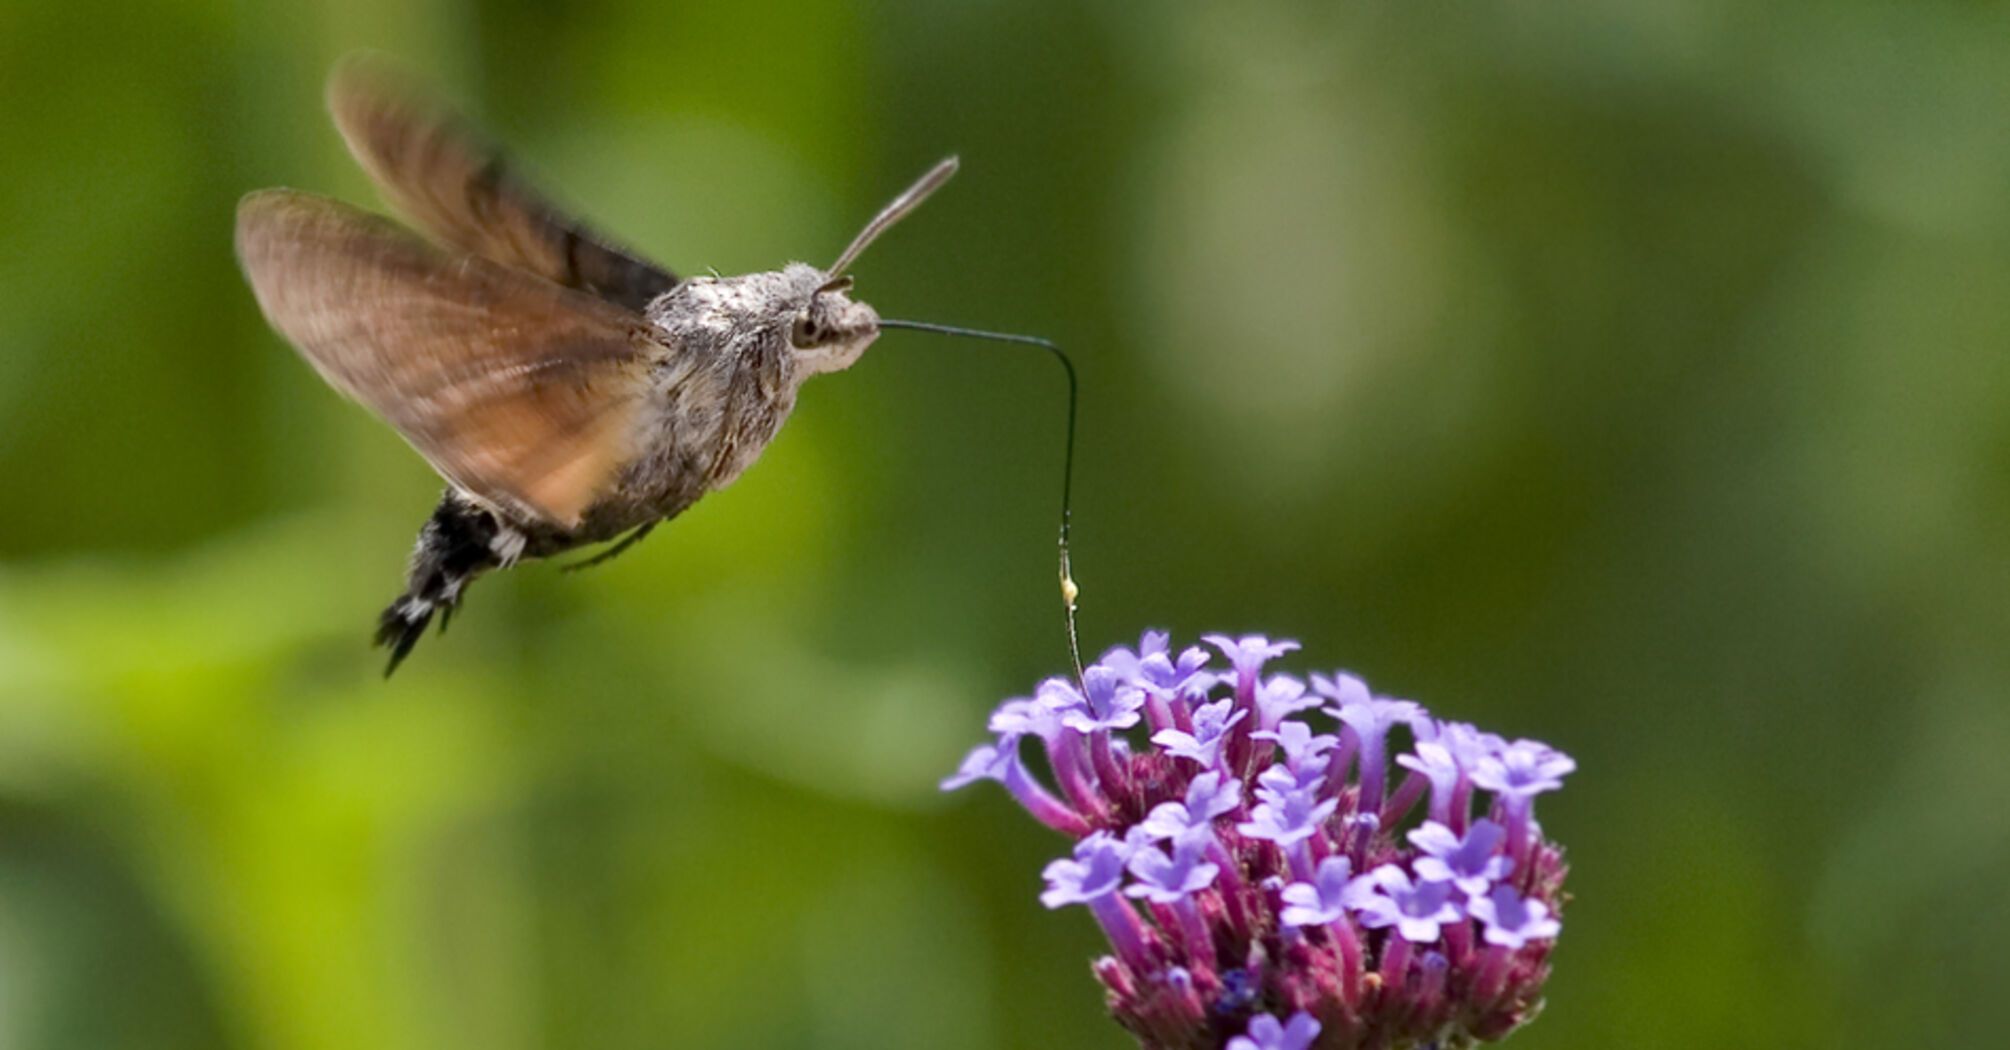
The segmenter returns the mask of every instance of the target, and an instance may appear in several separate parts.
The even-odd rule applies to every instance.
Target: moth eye
[[[822,326],[813,318],[806,313],[794,319],[791,330],[791,342],[798,348],[809,348],[816,345],[824,334]]]

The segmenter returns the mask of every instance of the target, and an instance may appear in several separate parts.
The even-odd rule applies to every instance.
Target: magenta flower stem
[[[1120,798],[1129,795],[1128,777],[1125,770],[1119,766],[1112,747],[1109,732],[1105,730],[1097,730],[1089,734],[1089,746],[1093,767],[1103,788],[1104,797],[1108,799]]]
[[[1429,784],[1428,778],[1412,770],[1380,812],[1380,825],[1386,827],[1393,826],[1404,818],[1422,796]]]
[[[1112,892],[1088,901],[1089,907],[1111,942],[1121,960],[1135,973],[1142,975],[1150,971],[1149,956],[1145,946],[1143,926],[1134,911],[1120,895]]]
[[[1194,899],[1188,896],[1173,903],[1172,907],[1180,921],[1189,959],[1199,963],[1208,963],[1211,970],[1215,954],[1213,939]]]
[[[1477,1004],[1490,1005],[1500,997],[1512,958],[1512,951],[1503,945],[1490,945],[1485,953],[1473,983],[1472,1001]]]
[[[1239,866],[1223,845],[1217,839],[1208,846],[1208,859],[1219,867],[1217,879],[1223,903],[1224,910],[1238,937],[1246,939],[1252,934],[1252,927],[1244,904],[1246,884],[1239,874]]]
[[[1078,810],[1088,814],[1092,820],[1106,818],[1109,811],[1104,799],[1089,782],[1084,768],[1079,734],[1068,731],[1059,734],[1049,743],[1049,759],[1062,792]]]
[[[1384,996],[1392,999],[1401,998],[1404,989],[1411,952],[1410,942],[1397,931],[1391,928],[1388,932],[1383,948],[1380,971]]]
[[[1006,770],[1004,783],[1008,791],[1034,818],[1050,828],[1075,838],[1086,836],[1093,829],[1088,821],[1057,799],[1032,777],[1018,761],[1012,761]]]

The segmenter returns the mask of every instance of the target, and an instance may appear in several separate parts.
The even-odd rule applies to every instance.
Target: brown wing
[[[237,251],[264,313],[330,383],[389,422],[447,479],[477,498],[532,519],[570,528],[628,457],[653,339],[646,321],[613,305],[481,258],[446,253],[390,221],[327,198],[285,190],[267,190],[248,195],[238,207]]]
[[[423,231],[453,247],[613,301],[637,312],[677,282],[671,273],[612,242],[552,204],[514,169],[502,150],[416,82],[378,60],[358,56],[342,62],[331,76],[327,91],[330,110],[353,155],[379,187],[387,201]]]

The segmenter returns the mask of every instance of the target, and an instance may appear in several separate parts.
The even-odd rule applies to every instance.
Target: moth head
[[[817,283],[802,306],[791,316],[788,339],[799,370],[807,375],[841,370],[853,364],[879,334],[879,317],[870,305],[852,300],[848,295],[852,282],[848,276],[825,280],[823,272],[816,272]]]
[[[853,364],[879,333],[879,318],[871,306],[848,297],[853,282],[847,271],[865,249],[881,234],[910,213],[957,171],[958,161],[952,156],[940,162],[885,207],[860,232],[827,270],[815,271],[815,282],[790,321],[789,339],[799,367],[807,373],[835,372]]]

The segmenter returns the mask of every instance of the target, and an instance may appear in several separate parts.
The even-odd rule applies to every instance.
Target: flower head
[[[1297,647],[1261,636],[1208,636],[1231,670],[1208,671],[1208,650],[1147,631],[1134,648],[1115,646],[1076,680],[1051,678],[1031,698],[1006,701],[989,719],[995,738],[971,751],[942,786],[997,781],[1036,818],[1075,841],[1073,851],[1046,866],[1041,901],[1050,908],[1082,904],[1107,936],[1112,952],[1092,964],[1117,1019],[1149,1050],[1224,1045],[1240,1050],[1353,1050],[1475,1045],[1502,1037],[1535,1014],[1549,970],[1548,942],[1557,935],[1566,865],[1532,814],[1534,796],[1557,789],[1574,766],[1567,756],[1535,741],[1507,741],[1464,723],[1435,720],[1413,702],[1379,697],[1355,676],[1264,675],[1265,665]],[[1390,733],[1408,724],[1413,745],[1395,760],[1414,775],[1389,781]],[[1473,819],[1476,791],[1492,793],[1486,819]],[[1411,819],[1427,781],[1432,796],[1428,816]]]

